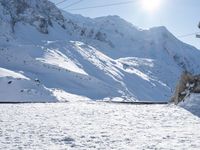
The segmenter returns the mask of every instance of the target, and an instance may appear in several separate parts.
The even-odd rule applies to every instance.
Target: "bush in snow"
[[[176,105],[177,104],[182,101],[192,93],[200,93],[200,75],[196,75],[194,76],[190,73],[185,71],[181,76],[181,77],[176,87],[174,95],[172,98],[172,103],[173,101]]]

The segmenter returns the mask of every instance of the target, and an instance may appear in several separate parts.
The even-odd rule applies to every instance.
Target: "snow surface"
[[[8,96],[6,99],[6,93],[12,97],[16,97],[16,93],[24,89],[29,91],[34,90],[30,93],[40,93],[41,88],[48,93],[43,95],[41,98],[47,102],[54,98],[58,101],[66,101],[77,96],[81,99],[90,99],[94,100],[105,99],[120,99],[124,101],[168,101],[173,93],[175,85],[182,71],[186,69],[194,73],[200,73],[200,51],[193,47],[183,43],[177,39],[164,27],[157,27],[146,30],[140,29],[129,23],[117,16],[110,16],[97,18],[93,19],[71,14],[60,10],[52,3],[47,0],[27,0],[21,1],[9,0],[0,0],[0,68],[2,79],[9,77],[16,78],[16,74],[26,77],[25,81],[16,84],[10,84],[18,87],[8,86],[4,80],[0,80],[0,96],[1,102],[4,98],[9,101],[14,101]],[[34,97],[24,92],[25,96],[28,101],[35,101]],[[35,80],[39,82],[40,88],[33,87]],[[6,76],[4,74],[5,70],[9,70]],[[21,93],[18,98],[15,101],[19,100]],[[16,90],[15,92],[9,92]]]
[[[4,104],[0,105],[0,149],[27,149],[31,150],[36,149],[50,150],[57,149],[80,150],[91,149],[109,149],[120,150],[124,149],[128,150],[139,149],[152,149],[175,150],[179,149],[186,150],[198,150],[200,146],[200,119],[184,109],[180,107],[172,105],[126,105],[97,102],[71,102],[67,103],[45,104],[19,104],[15,105],[11,104]]]
[[[185,98],[185,100],[180,103],[179,102],[179,106],[180,106],[184,108],[189,111],[195,115],[198,115],[196,116],[200,117],[200,94],[191,94],[189,97]]]
[[[0,88],[1,102],[56,102],[58,101],[54,95],[45,87],[38,82],[37,80],[33,81],[27,77],[20,73],[13,72],[13,71],[2,68],[0,68]]]
[[[29,79],[20,73],[17,73],[13,71],[2,68],[0,68],[0,78],[7,77],[20,78],[29,80]]]

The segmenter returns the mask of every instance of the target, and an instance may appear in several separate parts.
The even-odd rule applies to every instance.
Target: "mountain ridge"
[[[133,101],[168,101],[175,87],[175,83],[179,77],[182,71],[187,70],[197,74],[200,70],[200,61],[199,63],[200,52],[193,47],[181,42],[175,37],[164,27],[158,27],[145,30],[136,27],[117,16],[102,17],[93,19],[67,13],[60,10],[52,3],[47,0],[11,0],[7,5],[5,0],[0,0],[0,18],[1,22],[0,27],[0,48],[0,69],[14,72],[23,75],[30,84],[26,84],[23,82],[13,80],[11,84],[8,84],[6,91],[19,91],[18,96],[13,101],[20,101],[20,97],[31,97],[30,100],[34,102],[34,94],[37,98],[37,101],[43,101],[48,102],[50,98],[59,101],[67,101],[80,99]],[[38,91],[41,87],[46,93],[41,100],[37,95]],[[1,76],[3,84],[10,82],[10,78],[6,78],[11,74]],[[12,19],[17,20],[13,25]],[[20,6],[20,10],[17,10],[18,6]],[[5,101],[10,99],[5,97]],[[16,90],[15,81],[17,85]],[[37,88],[38,84],[40,88]]]

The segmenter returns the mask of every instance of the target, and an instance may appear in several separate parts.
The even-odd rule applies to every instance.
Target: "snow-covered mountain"
[[[47,102],[58,101],[64,101],[88,99],[99,100],[125,100],[132,101],[136,100],[155,101],[167,101],[171,95],[180,74],[184,69],[194,73],[200,73],[200,51],[195,48],[180,41],[175,37],[164,27],[157,27],[147,30],[143,30],[134,26],[117,16],[110,16],[97,18],[93,19],[71,14],[60,10],[52,3],[47,0],[0,0],[0,101],[43,101]]]

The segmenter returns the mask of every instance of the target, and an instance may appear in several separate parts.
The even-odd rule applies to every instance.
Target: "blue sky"
[[[109,7],[91,9],[79,10],[69,10],[72,9],[100,5],[129,1],[132,1],[130,0],[81,0],[83,1],[73,6],[66,9],[65,10],[72,13],[79,14],[89,17],[96,17],[110,15],[118,15],[126,20],[130,22],[134,25],[143,28],[149,28],[155,26],[166,26],[170,32],[172,32],[175,36],[179,36],[186,35],[191,33],[200,32],[197,26],[200,19],[200,0],[160,0],[160,4],[157,10],[151,12],[144,9],[141,4],[141,0],[131,0],[135,2],[132,3],[121,5]],[[194,34],[193,36],[183,37],[179,39],[200,49],[200,39],[197,39]],[[80,0],[67,0],[66,2],[58,5],[61,9],[62,8]],[[56,3],[63,0],[50,0]]]

